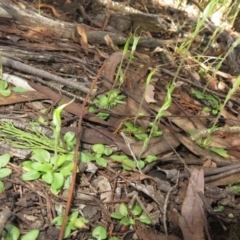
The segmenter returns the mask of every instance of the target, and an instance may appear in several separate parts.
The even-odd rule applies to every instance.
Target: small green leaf
[[[22,164],[22,168],[26,171],[34,170],[33,169],[32,167],[33,161],[29,160],[30,161],[24,161]]]
[[[92,150],[96,153],[102,155],[104,153],[105,147],[103,144],[95,144],[92,146]]]
[[[4,154],[0,156],[0,168],[4,167],[9,163],[10,159],[10,154]]]
[[[121,203],[119,207],[119,212],[120,212],[122,216],[127,216],[128,214],[128,210],[125,204],[123,203]]]
[[[39,162],[43,163],[48,162],[50,161],[50,157],[51,157],[49,152],[43,149],[34,149],[32,152],[32,159],[33,159]]]
[[[135,220],[132,218],[127,219],[129,220],[129,224],[131,225],[135,225]]]
[[[117,212],[112,212],[110,215],[112,218],[119,219],[123,218],[123,215],[121,213]]]
[[[110,147],[105,147],[104,152],[105,155],[108,156],[112,154],[113,152],[112,148]]]
[[[128,226],[130,225],[129,219],[127,217],[123,217],[120,222],[122,224]]]
[[[45,163],[36,162],[32,163],[31,167],[35,170],[41,172],[39,171],[43,172],[47,172],[52,170],[52,165],[49,163]]]
[[[151,224],[152,223],[150,218],[147,216],[143,214],[138,218],[140,222],[148,224]]]
[[[114,155],[114,154],[110,156],[113,160],[123,161],[124,160],[129,160],[129,157],[126,155]]]
[[[11,224],[6,224],[4,227],[5,230],[4,231],[2,234],[3,239],[10,240],[18,240],[20,236],[20,232],[18,228],[15,226]]]
[[[36,229],[35,229],[33,230],[32,230],[26,234],[20,239],[22,240],[36,240],[38,237],[40,231]]]
[[[147,139],[148,135],[143,133],[137,133],[139,134],[135,133],[134,136],[139,140],[145,141],[143,140]]]
[[[5,97],[9,97],[11,94],[11,90],[7,89],[8,90],[0,90],[0,94],[4,96]]]
[[[145,162],[141,160],[138,160],[138,167],[139,165],[140,169],[143,169],[145,166]]]
[[[70,132],[65,133],[64,137],[63,137],[65,142],[67,142],[65,143],[71,142],[75,139],[75,135],[77,135],[73,132],[69,131]]]
[[[102,158],[96,158],[96,163],[100,166],[101,166],[105,168],[107,167],[107,163],[106,159]]]
[[[141,214],[142,212],[142,208],[139,204],[135,204],[137,205],[134,205],[131,211],[134,216],[137,216]]]
[[[148,155],[144,160],[148,163],[150,163],[156,161],[157,161],[158,158],[157,157],[152,155]]]
[[[107,232],[105,228],[101,226],[98,226],[94,228],[92,232],[92,236],[100,240],[100,239],[102,240],[107,238]]]
[[[125,160],[124,160],[122,164],[124,170],[130,171],[135,168],[136,168],[136,166],[135,162],[129,159]]]
[[[210,147],[209,149],[212,151],[225,158],[228,158],[229,157],[227,151],[225,149],[217,148]]]
[[[8,82],[4,80],[0,80],[0,90],[5,90],[8,86]]]
[[[59,167],[63,164],[64,164],[64,163],[66,160],[68,156],[69,155],[63,154],[65,155],[58,155],[58,157],[56,161],[56,163],[57,161],[56,166]]]
[[[20,87],[15,87],[11,88],[12,91],[18,93],[26,93],[27,92],[24,88]]]
[[[4,183],[1,181],[0,182],[0,193],[2,193],[5,189]]]
[[[71,232],[71,227],[68,225],[67,225],[64,232],[64,239],[68,238]]]
[[[41,174],[37,171],[35,170],[31,170],[27,172],[22,175],[22,180],[27,181],[35,180],[40,178]]]
[[[64,176],[60,173],[53,173],[53,181],[51,185],[52,188],[58,190],[64,185]]]
[[[52,220],[52,224],[54,224],[58,226],[61,226],[63,221],[63,216],[58,216],[56,217]]]
[[[87,227],[84,222],[81,218],[77,218],[73,223],[75,227],[79,229],[86,228],[87,228]]]
[[[49,184],[52,184],[53,180],[53,172],[49,171],[44,174],[42,176],[43,181],[44,181]]]
[[[12,172],[12,170],[7,168],[4,168],[0,169],[0,178],[3,178],[9,176]]]
[[[81,152],[79,157],[81,162],[86,163],[87,163],[94,159],[93,155],[91,153],[87,152]]]

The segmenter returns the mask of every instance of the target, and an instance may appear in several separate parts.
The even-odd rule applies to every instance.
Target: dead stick
[[[76,177],[77,173],[77,169],[79,160],[79,150],[81,137],[82,129],[82,124],[84,112],[85,107],[90,96],[98,80],[105,65],[105,62],[99,70],[93,82],[89,91],[86,96],[82,105],[80,109],[79,118],[77,135],[76,137],[77,141],[75,149],[74,166],[73,168],[72,179],[69,191],[69,197],[67,203],[63,221],[58,239],[58,240],[62,240],[64,235],[65,227],[67,222],[69,211],[70,213],[71,204],[75,187]]]

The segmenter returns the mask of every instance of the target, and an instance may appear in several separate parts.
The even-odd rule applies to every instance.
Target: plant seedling
[[[2,235],[3,239],[8,240],[17,240],[19,239],[21,234],[19,229],[15,226],[11,224],[6,224],[3,231],[2,230]],[[34,229],[23,235],[22,234],[21,240],[36,240],[38,238],[40,230]]]
[[[138,220],[143,223],[147,224],[151,224],[151,221],[147,215],[142,214],[142,208],[141,206],[137,204],[133,206],[131,210],[129,212],[125,204],[121,203],[119,208],[119,212],[114,212],[110,214],[111,217],[116,219],[120,220],[120,223],[127,226],[131,225],[135,225],[135,220]]]
[[[12,173],[12,170],[8,168],[4,167],[9,163],[10,159],[10,155],[9,154],[5,154],[0,156],[0,179],[1,179],[8,176]],[[0,193],[4,191],[4,184],[1,180],[0,183]]]
[[[100,97],[93,100],[94,103],[104,108],[111,108],[114,106],[118,104],[122,104],[125,102],[121,101],[126,97],[124,95],[120,94],[120,92],[116,90],[110,90],[109,92],[105,94],[100,96]],[[97,114],[98,117],[104,120],[106,120],[109,116],[109,114],[107,113],[101,113],[101,112]],[[98,108],[94,106],[92,106],[89,108],[89,112],[94,112],[99,109]]]
[[[89,223],[89,219],[88,221],[87,219],[82,217],[78,217],[78,212],[73,212],[68,218],[67,223],[64,234],[64,239],[68,238],[70,235],[72,231],[79,229],[87,228],[86,224]],[[52,223],[58,225],[56,226],[61,226],[63,221],[63,216],[57,216],[57,217],[53,219]]]

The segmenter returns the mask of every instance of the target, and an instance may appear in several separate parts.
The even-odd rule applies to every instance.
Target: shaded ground
[[[228,52],[239,33],[225,29],[219,29],[212,23],[205,23],[198,35],[193,39],[197,19],[181,9],[177,10],[174,6],[161,5],[154,1],[139,2],[131,1],[130,10],[125,8],[127,3],[123,0],[124,7],[107,6],[96,1],[42,1],[39,7],[38,1],[18,4],[0,0],[0,6],[8,11],[10,16],[1,18],[0,26],[3,73],[27,79],[28,83],[37,92],[14,93],[8,98],[0,96],[0,117],[2,122],[9,122],[26,132],[31,132],[29,122],[38,120],[40,116],[45,120],[41,130],[48,136],[52,136],[51,122],[53,110],[56,106],[68,102],[75,96],[75,102],[66,107],[62,115],[62,135],[68,131],[78,133],[77,125],[79,114],[83,115],[80,151],[94,153],[92,145],[100,143],[113,148],[113,154],[101,154],[108,166],[95,161],[89,162],[82,158],[77,175],[71,210],[89,220],[85,228],[75,229],[67,239],[90,239],[94,228],[100,225],[107,229],[108,239],[115,236],[121,239],[167,239],[166,231],[171,239],[240,239],[238,228],[239,216],[239,129],[239,90],[238,85],[228,103],[221,108],[228,92],[232,87],[240,73],[239,46]],[[40,229],[39,239],[59,239],[59,227],[52,224],[52,220],[63,213],[72,192],[67,188],[54,195],[44,180],[23,181],[21,163],[31,158],[31,145],[24,150],[20,150],[14,145],[23,142],[21,136],[7,139],[4,131],[5,125],[1,123],[1,154],[11,153],[11,162],[6,166],[12,170],[12,174],[3,180],[6,189],[0,195],[2,217],[0,221],[0,229],[7,223],[17,226],[23,235],[33,229]],[[121,203],[125,204],[130,212],[131,207],[136,204],[141,206],[145,215],[151,220],[151,224],[146,224],[136,219],[136,224],[127,227],[109,215],[118,210]],[[126,97],[120,100],[125,103],[104,108],[93,102],[95,98],[107,93],[111,89],[117,89]],[[130,51],[124,53],[123,48],[131,32],[141,37],[134,52],[134,58],[130,60]],[[156,123],[156,128],[145,150],[143,142],[150,131],[149,124],[153,122],[162,106],[165,106],[163,116]],[[95,107],[91,114],[88,109],[81,113],[82,104],[95,78],[99,82],[94,86],[95,92],[90,98],[88,104]],[[6,206],[11,211],[10,216],[3,217]],[[155,69],[150,84],[146,83],[150,73]],[[110,114],[106,120],[101,119],[99,113]],[[216,121],[216,125],[211,134],[202,130],[209,130]],[[174,90],[170,94],[170,84],[175,81]],[[120,76],[123,81],[122,85],[114,79]],[[133,126],[135,116],[137,125]],[[211,37],[216,30],[216,37]],[[136,164],[134,157],[140,161]],[[197,8],[196,3],[191,6]]]

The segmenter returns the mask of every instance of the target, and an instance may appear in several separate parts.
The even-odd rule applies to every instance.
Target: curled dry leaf
[[[60,14],[53,6],[46,4],[38,4],[37,7],[40,8],[50,8],[52,11],[55,17],[60,18],[62,16],[67,14],[68,13]]]
[[[154,99],[154,86],[151,84],[149,84],[146,90],[145,95],[145,99],[147,103],[154,103],[158,102]]]

